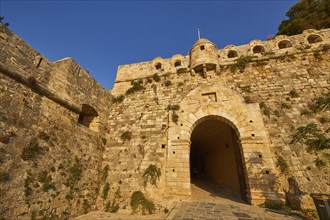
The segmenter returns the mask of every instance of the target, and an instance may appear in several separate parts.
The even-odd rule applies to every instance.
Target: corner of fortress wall
[[[8,219],[29,218],[32,213],[60,216],[64,218],[81,214],[85,211],[95,209],[96,196],[95,192],[98,188],[98,179],[101,169],[103,150],[106,143],[105,135],[107,130],[108,111],[112,103],[112,95],[101,86],[82,68],[71,58],[67,58],[54,62],[48,60],[6,27],[0,24],[0,152],[1,174],[8,174],[8,182],[2,182],[0,187],[1,195],[0,216]],[[37,179],[42,173],[50,177],[50,181],[46,187]],[[78,175],[77,179],[72,182],[72,175]],[[72,174],[72,167],[80,172]],[[96,114],[90,115],[91,109],[95,110]]]

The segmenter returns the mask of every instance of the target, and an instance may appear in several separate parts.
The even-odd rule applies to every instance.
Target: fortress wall
[[[290,54],[300,53],[307,48],[312,51],[314,48],[329,41],[330,37],[329,30],[325,29],[319,31],[311,29],[309,30],[305,30],[303,34],[291,36],[287,36],[281,35],[267,41],[255,40],[251,41],[249,44],[236,46],[230,45],[218,50],[219,64],[223,66],[234,64],[236,59],[241,56],[249,56],[255,59],[269,59]],[[165,59],[158,57],[151,61],[131,64],[123,65],[118,67],[117,75],[112,94],[116,96],[124,93],[131,85],[130,81],[151,77],[153,74],[164,75],[174,72],[181,71],[180,68],[190,68],[189,63],[189,55],[185,56],[179,55],[175,55],[171,58]],[[307,39],[312,35],[318,35],[324,40],[318,44],[309,43]],[[290,41],[292,46],[287,48],[280,49],[278,45],[280,42],[285,40]],[[261,46],[264,48],[264,52],[260,53],[254,53],[252,49],[256,46]],[[237,57],[228,58],[228,52],[232,50],[237,51]],[[182,67],[177,68],[173,65],[176,60],[182,60]],[[158,63],[163,64],[161,70],[156,70],[154,66]]]
[[[1,180],[0,189],[0,216],[9,219],[26,219],[31,217],[33,213],[38,217],[54,217],[65,218],[78,215],[95,208],[95,202],[97,197],[103,150],[106,141],[104,137],[106,121],[108,117],[106,111],[111,105],[111,95],[103,88],[72,60],[64,60],[53,63],[49,61],[37,52],[7,28],[1,25],[0,40],[0,157],[1,167],[0,171],[6,178]],[[77,122],[81,111],[81,106],[86,103],[95,108],[99,115],[98,120],[94,125],[93,130]],[[40,57],[44,58],[38,66],[37,62]],[[94,131],[97,126],[99,131]]]
[[[286,194],[293,206],[297,205],[304,208],[314,208],[313,203],[308,194],[314,192],[323,192],[329,193],[328,176],[328,168],[319,168],[314,164],[317,158],[327,161],[328,150],[315,153],[308,153],[305,146],[299,143],[291,144],[292,136],[300,126],[305,126],[309,123],[315,123],[322,132],[327,135],[326,131],[329,126],[329,120],[324,120],[320,118],[328,118],[329,110],[313,114],[304,114],[304,111],[313,100],[328,92],[330,87],[330,54],[324,45],[329,45],[329,30],[321,30],[323,42],[316,43],[300,50],[292,49],[293,54],[289,54],[255,57],[243,70],[237,69],[232,73],[229,65],[223,66],[218,73],[210,72],[206,78],[199,75],[191,76],[189,69],[181,73],[173,71],[161,77],[160,82],[149,82],[147,78],[140,80],[145,89],[125,96],[124,102],[114,104],[110,112],[108,143],[105,150],[103,166],[109,165],[111,168],[107,181],[114,186],[111,196],[120,187],[122,194],[122,204],[128,204],[131,194],[135,191],[140,190],[160,204],[165,202],[161,198],[168,196],[168,189],[176,189],[178,193],[189,183],[180,179],[179,174],[189,167],[175,168],[176,172],[172,172],[173,166],[167,163],[167,159],[172,152],[180,153],[179,146],[172,146],[168,141],[164,151],[163,143],[168,137],[168,129],[172,122],[172,112],[167,109],[168,105],[180,104],[189,92],[204,85],[223,86],[239,93],[244,99],[246,103],[259,103],[266,130],[260,134],[268,133],[270,141],[271,158],[276,166],[277,157],[282,156],[289,166],[289,174],[281,174],[278,167],[268,176],[273,179],[273,189],[281,194]],[[143,180],[142,175],[149,164],[155,164],[162,169],[162,175],[157,187],[143,188]],[[256,163],[250,163],[246,165],[248,170],[252,169],[261,172],[270,168],[263,161]],[[120,137],[124,131],[132,132],[131,140],[122,141]],[[245,154],[247,161],[253,161],[258,152],[257,148],[255,152]],[[260,193],[259,201],[266,200],[262,193],[263,189],[260,182],[260,187],[251,189]],[[191,127],[180,117],[181,111],[177,111],[179,115],[178,125]],[[165,181],[168,175],[178,181],[171,186]],[[289,94],[294,88],[300,96],[293,98]],[[290,176],[298,184],[294,186],[288,182]],[[302,190],[301,194],[293,195],[291,190]],[[258,185],[258,175],[250,178]],[[173,85],[165,86],[167,80],[171,81]],[[130,85],[119,93],[123,95]],[[250,127],[240,129],[248,131]],[[199,108],[192,104],[191,108]],[[115,89],[120,83],[115,83]],[[180,164],[179,156],[176,161]],[[139,152],[142,147],[144,153]],[[260,135],[256,133],[256,139]]]

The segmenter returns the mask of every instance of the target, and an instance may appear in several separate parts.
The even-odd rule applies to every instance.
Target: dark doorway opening
[[[246,201],[246,185],[241,153],[237,135],[234,129],[226,123],[217,119],[212,118],[210,119],[204,120],[197,125],[194,129],[191,136],[190,165],[191,182],[196,185],[206,189],[211,187],[213,191],[217,188],[221,190],[225,189],[227,192],[231,192],[231,194]]]

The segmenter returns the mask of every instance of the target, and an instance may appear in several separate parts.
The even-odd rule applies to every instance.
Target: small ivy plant
[[[132,133],[133,132],[127,131],[126,131],[122,133],[120,138],[124,141],[127,140],[129,141],[130,139],[131,141]]]
[[[317,127],[315,123],[310,123],[310,124],[298,128],[296,132],[292,137],[292,139],[291,143],[301,143],[307,146],[307,151],[309,152],[314,151],[318,151],[326,149],[330,149],[330,139],[325,136]]]
[[[282,156],[278,156],[277,158],[276,165],[280,170],[282,174],[288,174],[289,172],[289,167],[287,163]]]
[[[101,180],[103,182],[107,179],[108,175],[109,167],[109,165],[106,165],[103,169],[102,171]]]
[[[151,164],[145,171],[143,175],[144,186],[146,189],[146,187],[149,182],[152,186],[153,185],[157,186],[157,182],[159,179],[161,175],[161,169],[159,168],[155,165]]]
[[[110,184],[107,182],[104,186],[102,192],[102,198],[105,200],[107,198],[109,189],[110,189]]]
[[[179,105],[168,105],[167,110],[172,111],[172,117],[171,115],[172,121],[176,124],[178,124],[179,115],[175,112],[177,111],[181,108],[180,107]]]
[[[128,95],[133,93],[139,91],[143,90],[145,88],[138,82],[133,81],[131,82],[132,86],[132,87],[127,90],[126,93]]]
[[[236,72],[237,69],[239,69],[242,73],[244,70],[251,61],[252,57],[250,56],[243,56],[239,57],[236,61],[236,63],[230,66],[230,70],[232,73]]]
[[[142,210],[142,214],[146,214],[146,210],[150,214],[154,213],[156,209],[155,204],[151,201],[145,198],[144,194],[140,191],[136,191],[132,193],[130,204],[133,211],[133,213],[134,213],[141,208]]]

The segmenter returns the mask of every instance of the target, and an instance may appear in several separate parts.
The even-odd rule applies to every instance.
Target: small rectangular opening
[[[206,49],[205,48],[204,45],[200,46],[201,51],[202,50]]]
[[[205,99],[215,102],[217,102],[217,96],[215,92],[210,92],[212,93],[203,93],[202,95]]]
[[[161,147],[163,149],[165,149],[166,145],[164,144],[162,144]]]

